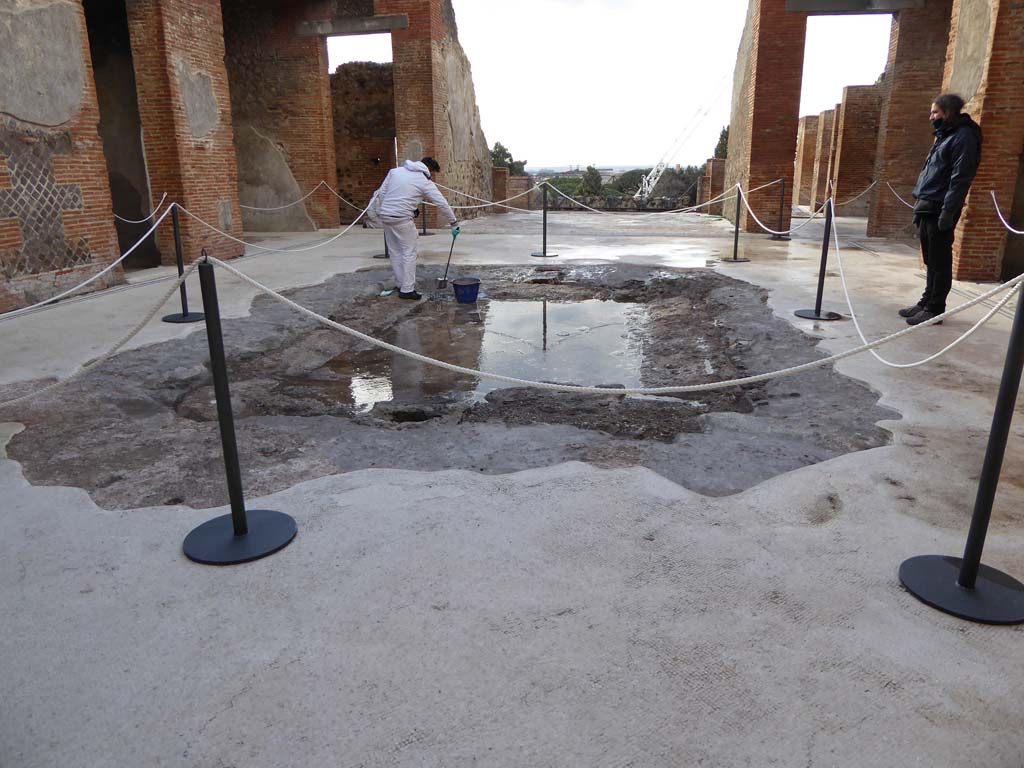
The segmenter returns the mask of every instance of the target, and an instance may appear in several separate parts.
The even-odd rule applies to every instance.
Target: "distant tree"
[[[574,197],[579,195],[582,181],[581,177],[563,176],[559,177],[549,178],[547,181],[554,187],[565,194]]]
[[[692,204],[696,197],[695,193],[697,181],[704,174],[705,168],[697,166],[688,166],[678,169],[667,169],[653,191],[652,197],[659,197],[682,198],[686,204]]]
[[[713,157],[718,158],[727,158],[728,151],[729,131],[729,126],[725,126],[722,130],[717,144],[715,148]]]
[[[491,150],[492,164],[495,167],[504,167],[509,168],[510,175],[519,176],[526,175],[525,170],[526,160],[518,161],[514,160],[510,151],[500,142],[496,142],[494,146]]]
[[[600,172],[593,166],[588,166],[582,178],[580,193],[584,195],[600,195],[602,192],[602,180]]]
[[[645,169],[636,169],[625,172],[615,178],[611,185],[620,192],[626,195],[632,195],[636,193],[640,186],[643,177],[651,172],[651,168]]]

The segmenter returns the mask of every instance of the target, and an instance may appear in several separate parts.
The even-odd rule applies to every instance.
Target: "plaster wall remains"
[[[334,133],[339,191],[342,196],[361,208],[365,207],[375,190],[381,185],[389,170],[395,166],[395,126],[393,68],[391,64],[360,62],[341,65],[331,76]],[[359,212],[341,202],[341,215],[344,222],[352,222]]]
[[[337,189],[337,177],[330,83],[327,68],[326,37],[297,35],[295,26],[301,21],[330,14],[330,5],[322,2],[284,3],[274,0],[222,0],[224,15],[224,37],[239,178],[238,195],[242,205],[271,209],[296,201],[323,181]],[[323,187],[300,204],[274,211],[242,210],[246,230],[306,230],[339,225],[339,200]]]
[[[708,191],[710,187],[710,177],[705,175],[698,178],[695,204],[698,206],[703,206],[710,198]],[[706,212],[703,208],[699,210],[702,213]]]
[[[811,185],[817,137],[818,116],[812,115],[800,118],[798,128],[797,147],[794,168],[794,179],[792,189],[792,204],[797,205],[808,205],[810,201]]]
[[[492,170],[492,192],[494,200],[506,200],[510,195],[508,187],[509,179],[509,169],[506,167],[494,167]],[[505,214],[509,210],[500,206],[493,206],[488,209],[489,213],[496,214]]]
[[[881,86],[850,86],[845,88],[838,119],[835,123],[836,144],[832,176],[832,188],[838,203],[844,203],[836,210],[840,215],[853,216],[866,216],[870,208],[870,201],[876,189],[854,199],[870,186],[873,180],[879,116],[881,107]]]
[[[529,176],[509,176],[507,188],[508,197],[522,195],[510,201],[506,204],[511,207],[526,210],[530,210],[530,200],[528,195],[526,194],[533,185],[533,178]]]
[[[749,171],[753,100],[752,87],[754,72],[754,60],[751,54],[755,37],[759,7],[756,0],[750,0],[739,47],[734,74],[726,168],[726,184],[730,186],[738,184],[749,189]],[[723,210],[730,221],[735,221],[739,215],[741,228],[746,224],[747,214],[738,198],[724,204]]]
[[[73,286],[111,262],[117,253],[116,235],[110,213],[111,201],[102,141],[97,129],[100,119],[83,8],[79,2],[65,1],[21,0],[0,9],[0,133],[0,312],[37,302]],[[97,281],[108,285],[121,279],[119,272]]]

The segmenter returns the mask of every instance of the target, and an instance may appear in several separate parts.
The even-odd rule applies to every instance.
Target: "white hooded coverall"
[[[416,266],[418,233],[414,217],[424,199],[434,203],[448,219],[450,225],[454,226],[457,221],[455,214],[435,184],[430,180],[429,169],[419,161],[406,160],[403,167],[392,169],[375,195],[373,204],[384,226],[386,242],[397,287],[403,293],[413,292],[416,287]]]

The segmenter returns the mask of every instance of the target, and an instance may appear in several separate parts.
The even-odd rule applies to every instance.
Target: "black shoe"
[[[915,305],[903,308],[898,311],[899,316],[906,318],[912,317],[922,311],[923,307],[919,304],[915,304]]]
[[[928,310],[923,309],[906,319],[907,325],[917,325],[932,319],[942,313],[928,311]],[[941,320],[937,323],[933,323],[933,325],[939,325],[943,322]]]
[[[412,300],[417,301],[422,298],[421,294],[414,290],[410,292],[399,292],[399,298],[407,300]]]

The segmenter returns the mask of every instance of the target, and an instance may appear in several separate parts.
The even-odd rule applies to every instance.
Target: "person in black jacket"
[[[911,326],[922,323],[946,311],[946,300],[952,286],[952,250],[955,228],[980,161],[982,140],[981,129],[970,116],[961,112],[965,101],[956,94],[942,94],[932,104],[930,116],[936,137],[914,189],[914,222],[918,229],[923,259],[927,269],[925,290],[917,304],[898,311]]]

